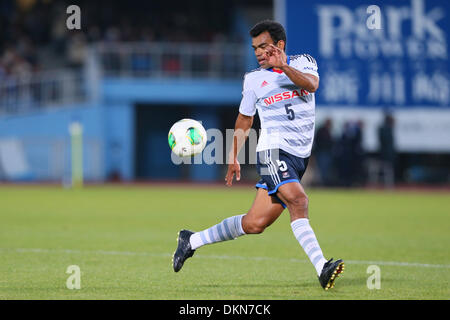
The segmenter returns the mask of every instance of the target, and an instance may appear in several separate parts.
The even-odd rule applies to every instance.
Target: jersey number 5
[[[286,104],[285,107],[287,115],[288,113],[288,118],[289,120],[293,120],[295,119],[295,115],[294,110],[289,108],[290,106],[291,108],[292,104]]]

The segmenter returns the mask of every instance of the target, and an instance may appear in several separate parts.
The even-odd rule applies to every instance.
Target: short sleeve
[[[250,87],[250,83],[248,81],[247,77],[245,77],[244,80],[242,95],[243,95],[240,105],[239,110],[240,113],[247,116],[254,116],[256,113],[256,96],[254,92]]]
[[[303,55],[298,56],[293,59],[291,65],[292,66],[301,72],[311,74],[315,76],[319,77],[318,68],[318,66],[315,59],[311,56],[307,54],[303,54]]]

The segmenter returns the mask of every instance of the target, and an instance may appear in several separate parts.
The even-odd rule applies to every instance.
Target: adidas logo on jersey
[[[269,83],[267,81],[263,81],[261,85],[261,88],[267,86]]]

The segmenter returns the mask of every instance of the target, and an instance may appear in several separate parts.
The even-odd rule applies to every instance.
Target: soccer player
[[[319,83],[318,67],[314,58],[307,54],[289,56],[285,55],[286,35],[283,26],[275,21],[265,20],[255,25],[251,30],[252,48],[261,67],[245,74],[243,88],[243,95],[235,125],[235,133],[229,157],[228,171],[225,179],[227,185],[231,187],[234,176],[240,181],[240,165],[236,158],[245,141],[253,122],[253,117],[258,109],[262,129],[257,148],[257,169],[262,179],[256,184],[256,196],[251,208],[246,214],[233,216],[206,230],[199,232],[181,230],[178,235],[178,246],[173,257],[173,266],[175,273],[181,269],[186,259],[193,256],[195,250],[205,245],[234,239],[247,234],[260,234],[277,219],[286,207],[290,214],[292,231],[316,270],[320,284],[326,290],[333,287],[336,277],[345,270],[343,260],[325,259],[314,232],[309,223],[308,208],[308,198],[300,182],[306,169],[311,152],[315,125],[315,103],[314,92],[318,89]]]

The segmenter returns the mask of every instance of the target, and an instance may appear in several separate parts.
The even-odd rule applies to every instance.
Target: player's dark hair
[[[279,23],[275,21],[271,20],[263,20],[265,21],[258,22],[249,32],[251,37],[256,37],[262,33],[266,31],[269,33],[275,45],[279,42],[277,41],[283,40],[286,44],[286,33],[284,27]]]

